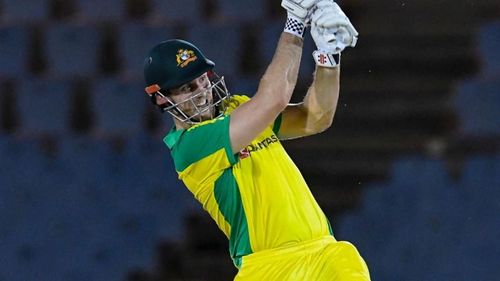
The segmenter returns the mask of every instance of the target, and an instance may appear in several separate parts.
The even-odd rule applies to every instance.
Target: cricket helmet
[[[213,70],[215,66],[214,62],[205,57],[201,51],[193,44],[183,40],[177,39],[172,39],[161,42],[151,49],[144,63],[144,76],[147,87],[145,89],[146,93],[151,97],[152,102],[156,105],[156,96],[160,95],[166,98],[170,103],[160,106],[160,112],[168,112],[180,121],[192,124],[201,122],[198,117],[208,111],[214,111],[213,118],[223,115],[225,103],[223,101],[229,97],[229,93],[225,85],[224,78],[217,76]],[[185,100],[176,103],[168,97],[168,90],[179,87],[195,79],[204,74],[207,73],[211,83],[209,87],[191,96]],[[213,101],[211,105],[207,107],[199,108],[193,100],[209,93],[213,95]],[[188,103],[195,108],[192,113],[187,114],[177,106],[184,103]]]

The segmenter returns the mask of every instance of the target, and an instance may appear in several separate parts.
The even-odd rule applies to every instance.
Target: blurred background
[[[93,281],[231,280],[237,271],[229,258],[227,240],[176,177],[169,153],[161,140],[171,126],[170,117],[158,114],[143,93],[142,63],[150,47],[168,38],[182,38],[194,42],[217,64],[216,71],[225,76],[231,92],[252,95],[274,51],[286,18],[278,0],[0,0],[0,281]],[[358,47],[343,52],[341,94],[333,127],[324,134],[284,143],[286,148],[303,173],[319,203],[332,222],[337,239],[355,243],[370,267],[372,280],[397,281],[416,280],[499,281],[500,237],[500,7],[498,0],[465,0],[376,1],[344,0],[339,2],[360,33]],[[314,42],[307,35],[298,85],[293,100],[300,101],[312,79]]]

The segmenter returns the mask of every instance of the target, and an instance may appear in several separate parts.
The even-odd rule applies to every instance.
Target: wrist
[[[306,22],[302,19],[298,17],[291,13],[288,13],[288,14],[284,29],[283,31],[294,35],[300,38],[304,38],[304,36],[306,28]]]
[[[340,64],[341,57],[340,53],[335,54],[330,52],[320,49],[313,52],[313,57],[317,66],[320,66],[330,68],[335,68],[339,66]]]

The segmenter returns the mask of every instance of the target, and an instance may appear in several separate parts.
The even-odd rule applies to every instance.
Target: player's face
[[[177,108],[183,111],[187,116],[192,116],[201,111],[203,113],[195,117],[196,121],[202,121],[212,119],[214,115],[214,110],[211,106],[213,102],[213,98],[210,80],[206,72],[200,76],[185,84],[177,88],[171,89],[170,88],[168,97],[175,103],[178,104]],[[167,103],[168,101],[166,97],[157,96],[157,104],[160,105]],[[192,102],[182,102],[191,98]]]

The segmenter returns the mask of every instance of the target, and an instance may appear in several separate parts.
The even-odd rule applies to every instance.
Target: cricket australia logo
[[[189,64],[189,63],[194,61],[198,58],[197,57],[194,52],[195,51],[184,49],[179,49],[176,54],[177,66],[183,68]]]

